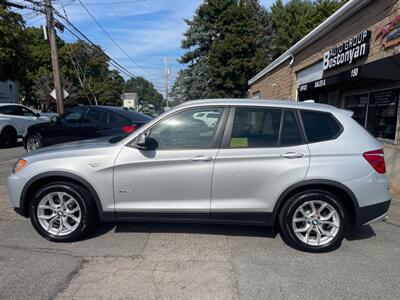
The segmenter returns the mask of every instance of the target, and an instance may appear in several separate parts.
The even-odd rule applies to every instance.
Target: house
[[[0,81],[0,103],[19,103],[19,83],[15,81],[8,80],[6,81]]]

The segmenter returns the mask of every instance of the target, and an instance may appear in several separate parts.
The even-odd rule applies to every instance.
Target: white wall
[[[19,83],[14,81],[0,81],[0,103],[19,103]]]

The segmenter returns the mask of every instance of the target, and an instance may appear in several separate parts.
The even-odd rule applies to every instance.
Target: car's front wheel
[[[40,148],[42,146],[42,142],[39,136],[38,136],[34,134],[27,137],[26,144],[26,150],[27,152],[31,152],[35,150]]]
[[[30,206],[30,219],[35,229],[44,237],[49,240],[59,242],[70,242],[78,240],[88,232],[94,221],[94,210],[92,198],[89,192],[84,188],[76,184],[67,182],[51,183],[38,190],[35,194]]]
[[[337,197],[334,195],[324,191],[317,190],[302,192],[292,197],[282,208],[279,219],[280,223],[281,231],[285,240],[294,247],[300,250],[310,252],[326,252],[337,248],[341,243],[346,233],[348,226],[348,217],[345,209]]]

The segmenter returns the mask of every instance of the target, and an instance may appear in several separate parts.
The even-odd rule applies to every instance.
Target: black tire
[[[68,182],[55,182],[46,185],[38,190],[34,195],[33,199],[30,204],[29,211],[31,222],[38,233],[50,241],[59,242],[71,242],[79,240],[89,232],[96,220],[95,214],[96,212],[96,208],[91,194],[84,188],[76,184]],[[38,213],[38,206],[41,200],[47,195],[55,192],[63,192],[67,193],[73,197],[79,205],[81,210],[81,221],[74,231],[66,235],[59,236],[46,231],[39,222]]]
[[[299,193],[290,198],[284,205],[281,210],[279,217],[279,223],[283,240],[291,246],[301,251],[317,253],[322,252],[328,252],[336,249],[339,247],[347,232],[349,223],[349,217],[344,207],[335,195],[325,191],[319,190],[311,190]],[[295,232],[294,226],[298,226],[297,224],[293,226],[292,222],[294,217],[298,218],[299,215],[295,216],[296,210],[302,205],[312,200],[315,200],[325,202],[336,210],[339,221],[339,225],[334,238],[325,244],[321,245],[311,245],[300,239]],[[313,225],[312,220],[309,224],[308,221],[304,223],[300,222],[300,225],[304,225],[305,228],[309,227]],[[329,225],[322,225],[327,226],[332,230],[334,228]],[[311,242],[315,243],[316,239],[315,236],[314,241],[311,237]],[[329,241],[329,236],[325,238]]]
[[[38,135],[34,134],[30,135],[26,138],[26,143],[25,147],[27,152],[30,152],[35,150],[41,148],[43,144],[42,140]],[[38,147],[34,149],[28,146],[30,142],[32,145],[36,140]]]
[[[11,127],[5,127],[2,131],[0,135],[0,147],[4,148],[8,148],[13,147],[16,145],[17,141],[17,133],[15,129]]]

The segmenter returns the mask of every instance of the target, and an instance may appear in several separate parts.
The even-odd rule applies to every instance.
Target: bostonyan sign
[[[336,46],[328,51],[324,52],[323,65],[323,71],[327,70],[346,64],[351,64],[356,62],[358,58],[368,55],[370,45],[371,31],[366,30],[356,35],[349,39],[340,43]]]

